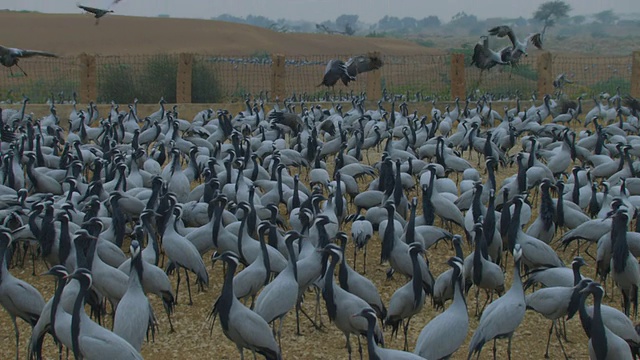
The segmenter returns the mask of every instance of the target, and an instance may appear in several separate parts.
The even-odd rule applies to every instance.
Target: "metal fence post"
[[[464,59],[464,54],[460,53],[455,53],[451,55],[450,81],[451,83],[451,99],[460,98],[465,98],[466,88],[465,78]]]
[[[80,82],[79,101],[85,103],[92,101],[97,101],[97,82],[96,59],[95,55],[91,55],[84,53],[79,55],[78,59],[80,67]]]
[[[271,91],[273,98],[277,97],[281,100],[286,97],[285,80],[285,56],[282,54],[273,54],[272,57],[271,87]]]
[[[547,51],[540,54],[537,59],[538,75],[538,81],[537,86],[538,96],[541,97],[546,94],[552,95],[553,91],[553,85],[552,62],[552,57],[550,52]]]
[[[193,54],[189,53],[179,53],[179,59],[177,72],[176,91],[176,103],[192,103],[192,81],[193,59]]]
[[[634,51],[632,54],[632,65],[631,80],[631,84],[630,95],[636,98],[640,98],[640,51]]]
[[[367,76],[367,81],[366,88],[367,98],[371,100],[375,100],[376,101],[382,98],[381,77],[381,69],[377,69],[370,72]],[[373,57],[380,58],[380,52],[374,52],[372,53],[368,53],[369,57]]]

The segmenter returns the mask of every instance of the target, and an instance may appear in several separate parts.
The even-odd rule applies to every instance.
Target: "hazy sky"
[[[122,0],[111,8],[119,15],[154,16],[160,14],[168,14],[172,17],[201,18],[211,18],[226,13],[236,16],[261,15],[272,19],[285,18],[292,20],[306,20],[316,22],[331,20],[342,14],[357,14],[362,22],[374,23],[386,15],[401,17],[410,16],[418,19],[431,15],[436,15],[444,22],[449,21],[453,15],[460,11],[475,15],[481,19],[492,17],[529,17],[544,0],[452,0],[448,1],[418,0]],[[0,9],[27,10],[51,13],[82,13],[76,6],[78,1],[84,5],[98,7],[108,7],[112,0],[0,0]],[[573,7],[570,15],[591,14],[610,9],[619,14],[640,13],[640,0],[566,0]]]

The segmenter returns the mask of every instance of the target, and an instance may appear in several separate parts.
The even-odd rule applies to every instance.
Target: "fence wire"
[[[465,58],[465,76],[466,94],[474,99],[486,93],[490,93],[494,99],[514,99],[515,97],[526,98],[530,97],[537,89],[538,72],[536,58],[530,56],[521,58],[516,66],[511,66],[497,65],[490,69],[482,71],[473,65],[470,65],[471,59]]]
[[[271,86],[270,82],[271,66],[271,58],[269,54],[262,54],[258,56],[249,57],[235,56],[195,55],[192,79],[192,101],[196,103],[211,102],[217,102],[230,99],[240,99],[250,95],[256,96],[269,90]]]
[[[168,102],[175,102],[179,54],[96,56],[96,75],[97,103],[130,103],[136,98],[142,103],[157,103],[162,96]],[[215,54],[193,54],[191,97],[193,103],[210,103],[242,100],[246,95],[262,96],[269,100],[275,100],[271,93],[273,59],[269,53],[258,53],[252,56],[223,56]],[[382,54],[383,66],[380,70],[380,88],[385,98],[402,98],[409,101],[434,99],[450,100],[451,75],[451,55],[421,55],[399,56]],[[17,67],[0,71],[0,101],[10,102],[20,101],[25,94],[35,103],[45,103],[54,93],[58,101],[69,101],[72,93],[80,88],[81,63],[76,57],[51,59],[35,58],[22,60],[20,64],[29,76],[23,76]],[[563,74],[569,81],[560,90],[574,98],[578,96],[589,97],[606,92],[613,93],[619,86],[621,93],[629,93],[631,84],[631,56],[611,57],[598,57],[579,55],[556,54],[552,56],[553,77]],[[332,59],[341,59],[346,62],[353,54],[287,56],[285,60],[285,91],[287,95],[309,101],[345,100],[367,91],[367,83],[372,73],[363,73],[346,86],[339,82],[332,88],[320,86],[326,65]],[[498,66],[483,72],[470,64],[471,60],[468,53],[465,57],[465,95],[473,97],[490,92],[495,99],[527,98],[537,90],[538,66],[535,54],[521,59],[517,67]]]
[[[629,56],[622,56],[616,57],[608,56],[590,57],[574,56],[562,54],[553,55],[552,67],[555,77],[564,74],[566,79],[572,82],[564,84],[559,90],[574,98],[578,96],[587,97],[591,97],[605,93],[609,93],[613,94],[619,86],[621,94],[630,93],[631,83],[632,58]]]
[[[382,73],[382,79],[381,79],[383,90],[386,89],[386,93],[401,96],[405,96],[408,100],[413,99],[434,98],[447,99],[449,96],[449,90],[451,82],[450,77],[450,55],[413,55],[411,56],[383,56],[385,64],[381,69]]]
[[[97,102],[106,103],[113,101],[117,103],[131,103],[136,98],[142,103],[157,103],[162,96],[169,103],[176,101],[176,93],[178,62],[178,54],[161,54],[157,55],[106,56],[96,56],[97,88]]]
[[[71,100],[73,92],[80,88],[80,68],[77,62],[77,58],[25,58],[20,60],[19,65],[27,73],[26,77],[17,66],[9,69],[2,67],[0,71],[0,101],[9,103],[22,101],[23,96],[27,96],[32,103],[47,103],[53,94],[56,102],[67,102]]]

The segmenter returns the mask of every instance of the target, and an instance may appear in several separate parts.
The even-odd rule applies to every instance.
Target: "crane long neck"
[[[235,261],[229,261],[228,264],[227,271],[224,279],[222,292],[218,301],[218,310],[222,327],[226,330],[229,328],[229,313],[234,299],[233,284],[233,279],[237,265]]]
[[[63,276],[59,276],[57,281],[57,285],[52,301],[50,316],[51,331],[53,336],[56,337],[55,332],[55,317],[58,310],[58,305],[60,301],[61,297],[66,281]]]
[[[376,318],[372,316],[366,316],[367,322],[367,348],[369,356],[369,360],[382,360],[377,353],[376,349],[376,345],[374,335],[376,322]]]
[[[423,280],[421,268],[420,264],[418,261],[418,253],[411,253],[411,258],[413,270],[412,286],[414,295],[414,307],[418,307],[420,303],[423,298]]]
[[[74,355],[76,359],[83,359],[83,355],[81,353],[79,345],[79,340],[81,317],[84,312],[83,308],[84,300],[87,290],[87,287],[80,281],[80,288],[76,299],[74,304],[72,316],[71,332],[72,342],[72,348]]]
[[[601,311],[601,307],[602,293],[598,291],[593,294],[594,295],[593,316],[591,324],[591,339],[593,346],[594,350],[598,356],[599,359],[603,359],[606,358],[607,352],[607,342],[606,333],[602,318]]]
[[[395,211],[392,209],[387,209],[388,212],[387,223],[383,237],[382,249],[381,254],[381,261],[385,261],[389,259],[393,250],[395,242],[394,233],[395,235],[394,222],[394,215]]]
[[[331,321],[335,320],[337,313],[337,305],[334,299],[334,273],[337,262],[337,259],[332,259],[332,260],[328,267],[324,276],[325,282],[325,286],[323,290],[323,297],[326,303],[328,315]]]

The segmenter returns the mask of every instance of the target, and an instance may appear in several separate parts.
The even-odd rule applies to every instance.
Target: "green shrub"
[[[178,61],[176,56],[168,55],[156,55],[146,63],[139,81],[140,88],[137,95],[141,103],[156,103],[162,96],[169,103],[176,103],[176,93]]]
[[[620,87],[621,94],[629,94],[631,85],[630,80],[617,77],[613,77],[607,80],[598,82],[589,87],[590,91],[591,91],[590,95],[596,95],[605,92],[612,94],[616,92],[617,87]]]
[[[271,55],[268,51],[264,50],[260,50],[256,51],[249,57],[259,59],[263,61],[267,61],[270,60],[271,56]]]
[[[436,46],[435,42],[431,40],[425,39],[417,39],[413,41],[417,43],[417,44],[425,47],[432,48]]]
[[[135,86],[135,77],[131,68],[131,66],[124,64],[105,64],[98,75],[98,97],[97,102],[106,103],[113,101],[117,103],[130,103],[139,93]]]
[[[531,65],[527,64],[523,65],[518,65],[512,68],[512,75],[516,75],[532,81],[537,81],[538,77],[537,70],[533,69]]]
[[[213,103],[222,102],[223,96],[214,68],[207,67],[204,63],[195,61],[193,65],[192,72],[192,93],[191,95],[193,103]]]
[[[388,34],[384,32],[376,32],[375,30],[365,35],[365,37],[372,38],[384,38],[388,36]]]

